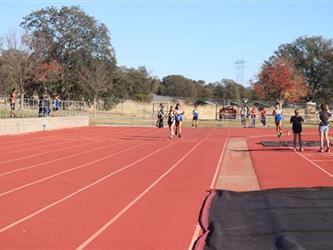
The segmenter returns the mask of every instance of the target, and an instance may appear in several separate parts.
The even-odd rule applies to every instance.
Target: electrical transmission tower
[[[236,77],[236,82],[240,84],[244,84],[244,75],[245,65],[246,61],[243,59],[239,60],[238,59],[235,63]]]

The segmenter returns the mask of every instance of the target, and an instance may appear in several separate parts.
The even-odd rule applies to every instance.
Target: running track
[[[246,137],[261,189],[300,186],[333,186],[333,154],[317,154],[314,149],[309,149],[302,153],[295,153],[286,148],[263,148],[256,143],[260,140],[276,140],[273,129],[185,129],[182,139],[168,140],[166,129],[114,127],[87,127],[83,128],[14,136],[1,137],[0,154],[0,249],[7,249],[188,249],[196,234],[198,214],[207,190],[214,185],[228,137]],[[303,139],[317,139],[315,130],[307,130]]]

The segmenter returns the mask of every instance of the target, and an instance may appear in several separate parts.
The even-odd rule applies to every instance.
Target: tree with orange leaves
[[[258,76],[258,81],[253,84],[252,86],[254,90],[260,98],[267,100],[275,99],[281,104],[286,101],[291,102],[296,102],[307,96],[309,90],[305,82],[304,77],[294,66],[291,62],[281,58],[277,58],[270,62],[265,64],[262,69]]]
[[[63,72],[63,67],[58,63],[54,60],[53,61],[36,64],[33,71],[34,75],[34,78],[39,81],[44,83],[51,82],[55,82],[60,80],[61,79],[61,75]]]

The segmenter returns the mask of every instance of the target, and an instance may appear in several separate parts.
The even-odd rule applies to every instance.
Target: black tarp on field
[[[258,143],[265,147],[293,147],[293,141],[261,141]],[[304,146],[302,147],[320,147],[320,141],[303,141],[302,145]],[[330,145],[333,146],[332,142]],[[297,144],[298,146],[298,141]]]
[[[200,218],[204,233],[196,242],[194,249],[217,250],[267,250],[274,249],[283,250],[287,249],[322,250],[333,250],[333,188],[294,188],[290,189],[280,189],[246,192],[237,192],[218,190],[212,190],[206,200],[202,209]]]

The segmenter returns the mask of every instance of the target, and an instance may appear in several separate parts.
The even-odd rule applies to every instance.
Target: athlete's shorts
[[[326,133],[327,132],[328,134],[329,130],[329,126],[327,125],[322,125],[324,126],[319,126],[319,129],[320,133]]]
[[[275,123],[279,123],[282,119],[283,118],[281,114],[277,114],[276,116],[275,114]]]
[[[182,115],[178,115],[177,117],[176,115],[176,122],[182,122],[183,120],[183,116]]]
[[[10,103],[10,108],[13,112],[15,109],[15,103]]]

